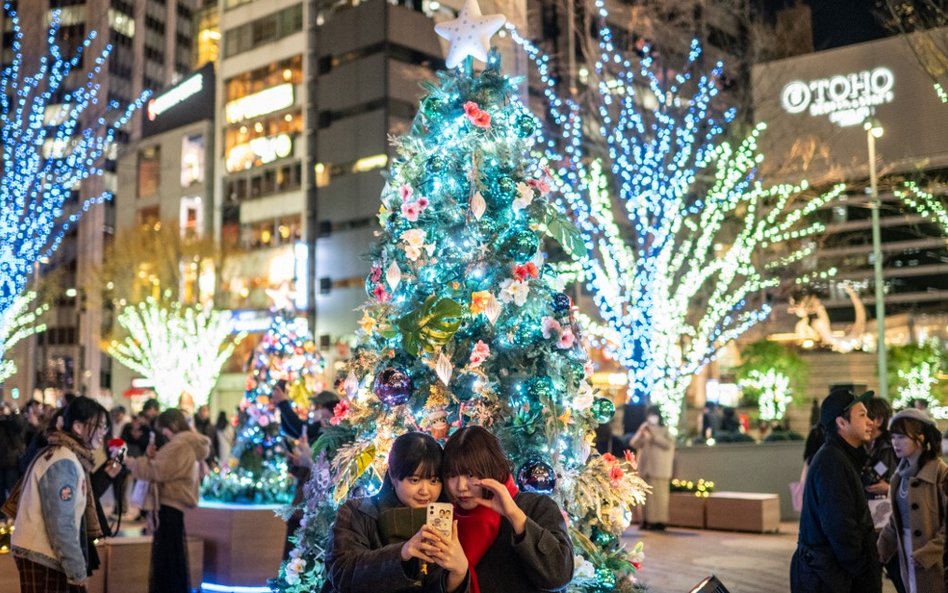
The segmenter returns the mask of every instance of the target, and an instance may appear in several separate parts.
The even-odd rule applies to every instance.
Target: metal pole
[[[874,267],[875,301],[875,310],[877,325],[877,342],[879,393],[880,397],[888,399],[887,371],[887,354],[885,340],[885,312],[880,223],[880,208],[881,204],[877,186],[877,179],[875,145],[875,137],[871,128],[867,132],[869,159],[871,198],[870,206],[871,210]]]

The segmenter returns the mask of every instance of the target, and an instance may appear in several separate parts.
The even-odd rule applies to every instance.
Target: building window
[[[299,161],[278,167],[273,167],[265,169],[254,169],[254,175],[228,178],[224,182],[224,196],[231,203],[297,190],[301,187],[301,167]]]
[[[286,83],[291,83],[299,86],[303,81],[302,56],[298,55],[249,71],[229,79],[225,83],[225,103]]]
[[[205,182],[205,143],[203,134],[187,136],[182,139],[181,164],[181,184],[182,188],[187,188],[194,184]]]
[[[160,146],[151,146],[139,151],[138,156],[137,174],[138,184],[138,198],[156,195],[160,184]]]
[[[156,230],[160,229],[160,208],[157,206],[153,206],[139,209],[137,215],[137,221],[139,226],[145,229],[152,229]]]
[[[293,6],[240,26],[226,32],[224,42],[224,54],[226,58],[278,40],[293,34],[302,30],[302,4],[297,4]]]

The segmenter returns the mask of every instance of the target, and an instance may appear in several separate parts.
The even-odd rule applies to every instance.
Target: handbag
[[[790,482],[788,485],[790,492],[792,507],[795,512],[799,513],[802,511],[804,492],[804,488],[808,465],[804,464],[799,481]]]

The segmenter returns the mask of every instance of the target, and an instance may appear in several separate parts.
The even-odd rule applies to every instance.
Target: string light
[[[0,316],[4,315],[23,291],[36,262],[54,252],[69,229],[93,206],[111,198],[108,192],[89,198],[73,209],[66,204],[82,181],[103,174],[101,163],[114,143],[116,133],[130,122],[132,114],[145,103],[147,92],[123,109],[116,101],[109,101],[102,115],[95,115],[99,110],[101,86],[97,80],[112,50],[109,45],[97,56],[83,56],[98,35],[92,31],[71,58],[65,58],[55,40],[61,24],[59,10],[52,11],[46,40],[47,53],[40,57],[35,72],[24,73],[23,36],[18,15],[9,2],[4,7],[12,26],[12,62],[0,76],[0,111],[3,121],[0,133],[3,173],[0,177]],[[66,84],[83,59],[92,65],[85,79],[76,89],[66,89]],[[54,121],[49,121],[46,114],[58,112]],[[54,104],[60,96],[64,102],[60,105]]]
[[[140,303],[123,307],[115,320],[129,335],[122,340],[111,340],[106,349],[108,354],[123,365],[140,374],[153,385],[158,398],[164,406],[177,407],[183,394],[190,394],[196,407],[206,404],[222,368],[246,333],[233,334],[231,315],[229,311],[219,311],[197,305],[185,305],[175,302],[163,302],[151,297]]]
[[[43,314],[48,311],[49,305],[45,303],[34,309],[30,310],[30,306],[37,296],[36,291],[29,291],[15,298],[11,307],[4,313],[0,313],[0,385],[17,371],[15,363],[11,360],[3,358],[5,353],[21,340],[37,333],[45,331],[47,325],[38,322]]]
[[[752,297],[780,284],[779,274],[811,253],[813,247],[784,245],[823,232],[824,226],[807,218],[843,192],[840,185],[799,205],[797,199],[809,188],[807,183],[764,187],[756,170],[763,157],[757,153],[757,139],[767,126],[758,126],[736,147],[720,138],[737,111],[729,108],[718,114],[713,107],[724,66],[718,61],[707,74],[692,76],[703,50],[697,40],[692,41],[683,72],[670,77],[654,64],[649,47],[644,48],[637,67],[616,49],[603,1],[595,2],[602,23],[591,85],[594,109],[558,95],[548,56],[508,24],[508,31],[536,67],[548,106],[548,126],[537,145],[563,199],[557,204],[581,228],[589,256],[580,260],[585,287],[591,292],[601,318],[621,339],[614,352],[628,371],[630,400],[659,404],[668,425],[678,427],[686,390],[694,374],[715,358],[727,344],[767,317],[771,306]],[[779,244],[782,253],[777,261],[764,261],[759,254]]]
[[[894,190],[894,195],[919,214],[937,224],[944,234],[948,235],[948,210],[943,202],[935,198],[933,194],[923,190],[914,182],[909,181],[903,183],[901,187]]]

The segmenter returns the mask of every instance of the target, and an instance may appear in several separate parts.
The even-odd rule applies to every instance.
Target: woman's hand
[[[407,562],[413,557],[432,564],[436,561],[427,553],[435,548],[426,541],[431,539],[426,530],[427,525],[423,527],[410,539],[403,544],[401,550],[400,554],[402,561]]]
[[[453,523],[451,538],[447,538],[444,534],[427,525],[422,526],[422,531],[426,532],[426,549],[430,551],[430,555],[438,565],[447,571],[460,576],[462,581],[468,569],[468,560],[459,541],[456,519]]]
[[[884,480],[881,481],[866,487],[866,491],[872,494],[881,495],[887,495],[889,490],[889,483]]]
[[[122,465],[119,461],[115,460],[110,460],[106,462],[104,471],[109,477],[113,479],[118,476],[122,469]]]
[[[477,504],[490,508],[510,521],[517,535],[521,535],[525,529],[526,521],[526,516],[513,499],[505,484],[488,478],[471,481],[472,486],[484,488],[494,494],[490,499],[479,497],[473,498]]]

